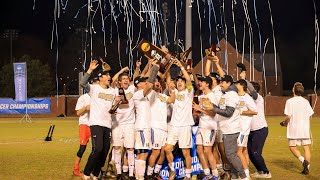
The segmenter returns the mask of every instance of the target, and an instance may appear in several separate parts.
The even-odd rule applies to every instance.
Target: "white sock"
[[[205,175],[209,175],[210,174],[210,170],[211,169],[208,168],[204,169],[204,173]]]
[[[138,160],[141,161],[139,163],[139,167],[137,167],[138,169],[138,177],[144,177],[146,166],[146,161],[142,160]]]
[[[140,160],[135,160],[135,175],[136,179],[138,179],[139,171],[140,164]]]
[[[174,166],[174,162],[170,163],[169,162],[169,167],[171,171],[175,171]]]
[[[129,169],[129,167],[124,165],[123,164],[122,171],[126,173],[127,173]]]
[[[147,175],[151,176],[153,173],[154,167],[148,166],[147,173]]]
[[[129,175],[130,177],[133,176],[134,172],[134,167],[135,161],[134,152],[133,150],[129,150],[127,151],[128,157],[129,172]]]
[[[223,169],[223,165],[222,164],[218,164],[216,165],[218,170],[219,170]]]
[[[156,164],[154,171],[154,173],[159,173],[162,167],[162,165]]]
[[[121,153],[120,149],[116,150],[114,152],[114,158],[116,166],[117,174],[121,174]]]
[[[217,169],[213,169],[212,171],[212,175],[215,176],[219,176],[218,170]]]
[[[303,158],[305,157],[301,156],[298,158],[301,163],[303,163],[305,159]]]
[[[244,169],[244,171],[247,177],[250,177],[249,170],[250,169]]]
[[[191,174],[192,170],[190,169],[186,169],[186,176],[187,178],[191,178]]]

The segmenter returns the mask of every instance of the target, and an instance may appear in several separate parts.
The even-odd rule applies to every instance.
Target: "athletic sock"
[[[219,176],[218,170],[217,169],[213,169],[212,171],[212,175],[215,176]]]
[[[147,173],[148,176],[151,176],[153,173],[154,167],[148,166]]]
[[[134,172],[134,167],[135,161],[134,152],[133,150],[129,151],[129,150],[127,151],[128,157],[129,172],[129,175],[130,177],[133,176]]]
[[[114,158],[116,166],[117,174],[121,174],[121,152],[119,148],[118,150],[116,150],[114,151],[114,155],[115,157]]]
[[[154,173],[159,173],[162,167],[162,164],[156,164],[154,171]]]
[[[305,159],[303,158],[305,157],[301,156],[298,158],[301,163],[303,163]]]
[[[122,171],[125,173],[127,173],[129,169],[129,167],[124,165],[123,164]]]
[[[191,174],[192,170],[190,169],[186,169],[186,176],[187,178],[191,178]]]

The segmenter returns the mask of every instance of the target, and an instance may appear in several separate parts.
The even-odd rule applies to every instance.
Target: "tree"
[[[27,62],[27,89],[28,97],[41,97],[48,96],[54,94],[54,90],[55,86],[51,73],[50,68],[48,64],[43,64],[39,59],[33,59],[27,55],[23,55],[19,60],[19,62]],[[1,89],[0,93],[0,97],[7,97],[14,98],[15,96],[14,80],[13,69],[13,64],[7,64],[1,68],[0,73],[0,85]]]

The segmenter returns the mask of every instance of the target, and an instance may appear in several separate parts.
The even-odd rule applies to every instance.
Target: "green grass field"
[[[72,175],[74,159],[79,146],[78,137],[78,123],[77,118],[34,118],[32,123],[19,123],[19,118],[4,118],[0,120],[0,179],[65,179],[67,180],[80,179]],[[263,153],[268,167],[272,174],[273,178],[277,180],[308,179],[320,179],[320,156],[319,152],[320,146],[320,130],[320,118],[313,118],[311,122],[312,130],[314,141],[312,148],[311,170],[308,176],[301,175],[302,165],[289,151],[286,136],[286,129],[279,126],[279,123],[284,117],[268,117],[269,133]],[[44,139],[51,124],[55,124],[56,126],[53,136],[53,142],[45,142]],[[91,147],[89,145],[82,161],[82,169],[86,161]],[[251,172],[255,171],[251,164]]]

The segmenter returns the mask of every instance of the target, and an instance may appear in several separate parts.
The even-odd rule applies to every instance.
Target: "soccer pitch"
[[[33,118],[33,123],[19,123],[20,118],[4,118],[0,119],[0,179],[65,179],[69,180],[82,178],[72,176],[73,165],[76,154],[79,147],[78,132],[78,120],[75,116],[71,118]],[[286,136],[286,128],[281,127],[279,124],[285,117],[267,117],[269,129],[269,133],[263,153],[267,165],[272,175],[273,179],[280,180],[320,179],[320,157],[319,153],[320,145],[320,117],[312,118],[311,123],[313,140],[311,162],[311,167],[310,174],[306,176],[300,174],[302,167],[301,163],[292,155],[288,147]],[[56,124],[51,143],[44,140],[51,124]],[[89,145],[84,155],[81,165],[82,170],[87,160],[88,155],[91,150],[91,145]],[[250,168],[251,173],[256,171],[251,163]]]

